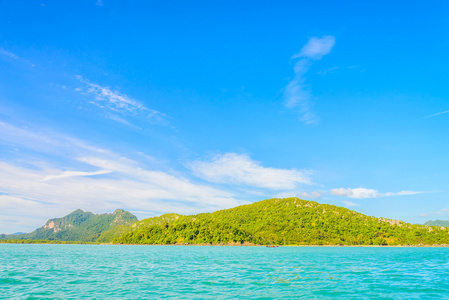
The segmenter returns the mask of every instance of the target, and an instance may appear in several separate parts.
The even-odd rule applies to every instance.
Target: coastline
[[[277,247],[267,247],[267,245],[260,245],[252,244],[254,245],[236,244],[221,244],[223,245],[217,244],[114,244],[102,244],[100,245],[121,246],[201,246],[220,247],[224,246],[241,247],[261,247],[270,248],[293,247],[365,247],[369,248],[373,247],[378,248],[376,247],[383,248],[393,247],[400,248],[423,248],[438,247],[445,248],[449,247],[448,244],[424,245],[277,245]]]
[[[385,248],[389,247],[404,248],[427,248],[436,247],[445,248],[449,247],[449,244],[437,244],[427,245],[423,244],[413,245],[273,245],[274,247],[268,247],[267,245],[263,245],[247,243],[238,243],[216,244],[205,243],[197,244],[131,244],[107,243],[91,242],[69,241],[48,241],[38,240],[40,241],[26,240],[21,241],[15,240],[0,240],[0,244],[42,244],[65,245],[86,245],[119,246],[205,246],[218,247],[222,246],[243,247],[264,247],[269,248],[292,247],[350,247]]]

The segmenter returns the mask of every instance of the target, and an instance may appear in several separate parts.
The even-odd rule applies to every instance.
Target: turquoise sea
[[[277,248],[251,247],[165,246],[145,246],[0,244],[0,298],[5,299],[77,298],[138,299],[156,298],[201,299],[261,298],[270,299],[288,298],[317,299],[337,298],[356,299],[449,299],[449,248],[329,247],[281,247]]]

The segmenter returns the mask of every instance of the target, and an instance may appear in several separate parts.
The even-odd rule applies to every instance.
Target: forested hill
[[[16,239],[39,240],[70,241],[93,242],[108,242],[124,233],[129,226],[137,221],[137,218],[129,212],[119,209],[115,210],[113,213],[95,214],[78,209],[66,216],[61,218],[49,219],[44,226],[30,233],[14,235],[3,235],[3,239]]]
[[[118,238],[114,239],[114,243],[131,244],[220,244],[239,243],[294,245],[408,245],[431,244],[449,244],[449,229],[422,225],[414,225],[400,221],[372,217],[361,214],[346,208],[293,198],[285,199],[272,199],[258,202],[212,213],[185,216],[174,214],[168,214],[139,221],[132,225],[127,232]]]
[[[424,224],[424,225],[431,226],[438,226],[449,227],[449,220],[436,220],[434,221],[430,220],[425,223]]]

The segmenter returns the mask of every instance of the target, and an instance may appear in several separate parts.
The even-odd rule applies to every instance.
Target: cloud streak
[[[194,175],[209,182],[247,186],[263,188],[276,190],[283,189],[293,189],[299,184],[313,184],[305,172],[292,169],[283,169],[264,167],[258,162],[253,160],[248,156],[243,154],[229,153],[221,155],[217,155],[208,160],[200,160],[192,162],[186,165],[192,170]]]
[[[164,125],[168,124],[167,115],[164,114],[156,110],[148,108],[141,103],[119,92],[92,82],[79,75],[75,77],[86,86],[81,88],[74,89],[84,94],[92,95],[95,98],[89,102],[106,111],[106,117],[126,125],[132,124],[123,118],[125,116],[130,116],[139,117],[151,123]],[[117,114],[121,115],[122,117],[117,116]]]
[[[381,193],[374,189],[358,188],[350,189],[352,188],[337,188],[331,190],[331,195],[343,196],[357,199],[376,198],[387,197],[398,196],[413,195],[423,193],[416,191],[407,191],[393,192]]]
[[[73,171],[65,171],[61,173],[54,175],[48,175],[43,178],[42,181],[46,181],[65,178],[71,177],[86,176],[90,176],[101,175],[111,173],[111,171],[109,170],[100,170],[98,171],[91,172]]]
[[[319,60],[324,56],[330,53],[335,43],[335,38],[332,36],[325,36],[321,38],[314,37],[310,39],[306,45],[302,48],[300,52],[292,56],[292,60],[297,60],[294,66],[294,70],[295,76],[287,85],[284,92],[284,105],[290,109],[298,109],[301,116],[301,121],[308,125],[313,125],[317,123],[318,119],[310,109],[311,103],[310,105],[311,93],[307,89],[305,83],[305,75],[311,66],[315,61]]]
[[[418,215],[421,217],[428,217],[442,215],[447,215],[449,211],[449,209],[447,208],[442,208],[444,209],[440,209],[440,210],[426,213],[422,213]]]
[[[424,117],[423,119],[433,117],[444,114],[449,113],[449,110],[441,112],[435,114]]]
[[[3,55],[9,57],[13,59],[18,59],[19,57],[13,53],[5,50],[1,48],[0,49],[0,55]]]

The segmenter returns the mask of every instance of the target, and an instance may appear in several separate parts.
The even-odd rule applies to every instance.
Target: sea
[[[233,246],[152,246],[21,244],[0,244],[0,299],[7,299],[449,299],[449,248],[429,247],[281,247],[276,248]]]

